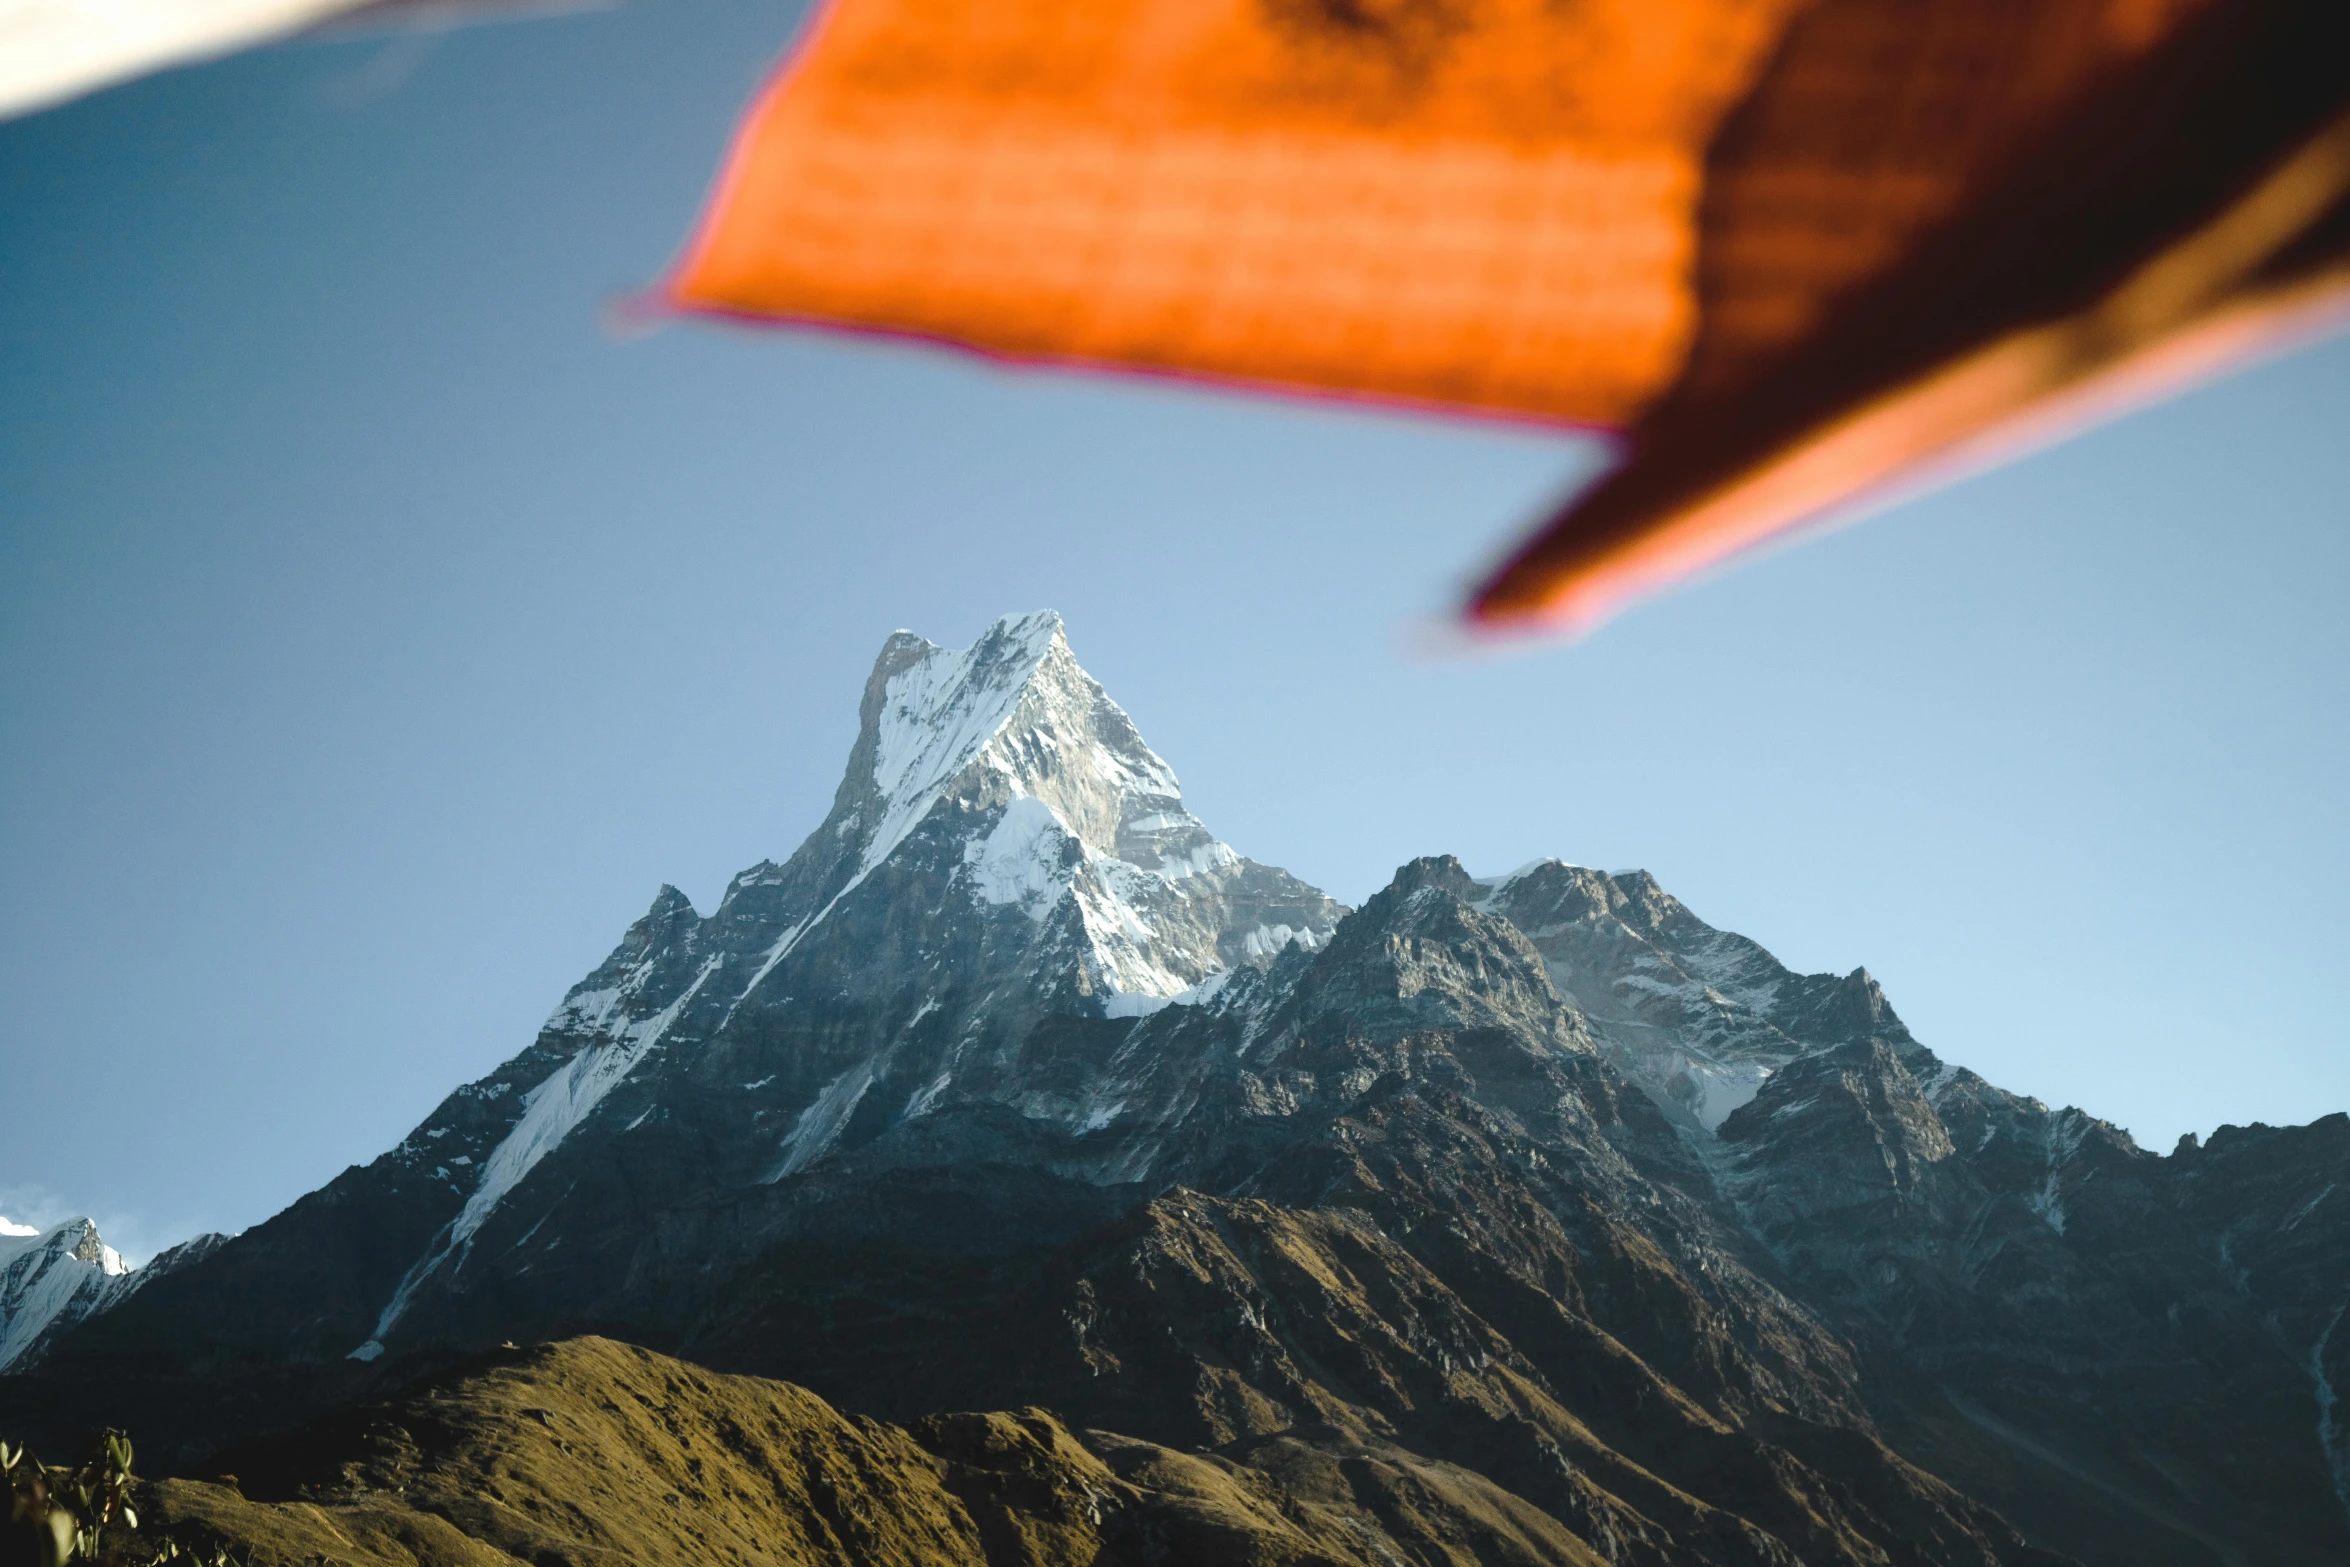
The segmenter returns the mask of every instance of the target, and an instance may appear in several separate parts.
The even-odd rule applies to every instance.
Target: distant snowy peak
[[[56,1330],[102,1310],[132,1285],[133,1272],[113,1248],[104,1244],[93,1222],[77,1217],[43,1232],[0,1219],[0,1284],[0,1373],[24,1359]]]
[[[113,1307],[150,1282],[209,1256],[228,1238],[209,1232],[170,1248],[142,1265],[133,1265],[103,1241],[94,1222],[84,1216],[69,1219],[45,1231],[0,1217],[0,1374],[29,1370],[66,1327]]]
[[[1559,990],[1588,1020],[1604,1054],[1683,1126],[1714,1132],[1789,1063],[1823,1049],[1856,1040],[1878,1039],[1903,1055],[1919,1050],[1865,969],[1842,975],[1796,975],[1751,939],[1710,926],[1668,893],[1645,870],[1605,873],[1554,860],[1538,860],[1506,875],[1479,879],[1479,909],[1507,916],[1536,944]]]

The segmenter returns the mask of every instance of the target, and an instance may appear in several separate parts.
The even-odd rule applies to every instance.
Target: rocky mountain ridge
[[[1869,975],[1796,976],[1750,940],[1708,926],[1647,878],[1545,862],[1479,880],[1445,857],[1415,861],[1358,911],[1223,846],[1183,807],[1178,782],[1042,616],[1011,617],[960,653],[899,633],[881,651],[833,812],[790,860],[745,871],[706,918],[669,888],[519,1057],[453,1095],[396,1149],[46,1345],[35,1375],[0,1379],[0,1417],[129,1421],[193,1463],[208,1445],[372,1398],[490,1344],[603,1331],[727,1372],[789,1379],[842,1408],[903,1423],[955,1408],[1049,1407],[1084,1438],[1206,1450],[1244,1471],[1266,1453],[1405,1454],[1473,1474],[1607,1562],[1708,1562],[2325,1562],[2350,1554],[2350,1495],[2335,1397],[2350,1350],[2350,1118],[2238,1131],[2160,1159],[2101,1121],[2006,1094],[1915,1041]],[[1397,1524],[1394,1559],[1437,1559]]]

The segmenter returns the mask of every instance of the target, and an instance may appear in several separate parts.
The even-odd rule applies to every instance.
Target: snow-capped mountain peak
[[[94,1223],[85,1217],[67,1220],[46,1231],[0,1219],[0,1371],[25,1358],[57,1330],[105,1308],[136,1282],[134,1272],[113,1247],[104,1244]]]
[[[779,964],[865,882],[894,861],[944,863],[967,898],[989,907],[1016,907],[1041,926],[1062,910],[1074,916],[1086,976],[1080,984],[1114,1011],[1130,1011],[1176,997],[1247,954],[1247,932],[1227,932],[1204,883],[1237,874],[1244,861],[1185,809],[1177,776],[1072,653],[1059,614],[1045,610],[1000,618],[967,649],[944,648],[903,630],[888,638],[867,684],[856,743],[831,814],[789,866],[765,865],[739,877],[727,898],[765,886],[782,886],[834,855],[821,892],[780,930],[736,1002],[750,1002]]]
[[[878,661],[844,795],[865,771],[871,794],[852,801],[840,827],[862,839],[861,865],[868,870],[889,856],[945,795],[979,774],[1012,796],[1036,799],[1087,848],[1153,871],[1171,870],[1178,876],[1230,856],[1182,806],[1180,786],[1171,768],[1146,744],[1126,714],[1075,660],[1058,613],[1044,610],[1001,618],[967,649],[945,649],[903,630],[893,635]]]
[[[766,862],[740,874],[708,917],[666,888],[608,959],[557,1006],[537,1044],[491,1078],[462,1089],[393,1156],[407,1176],[454,1205],[385,1294],[373,1331],[349,1354],[370,1360],[461,1291],[478,1268],[552,1267],[524,1246],[550,1200],[564,1202],[586,1148],[650,1149],[690,1119],[729,1127],[664,1156],[709,1169],[708,1179],[757,1189],[959,1102],[1002,1106],[1021,1115],[1088,1097],[1041,1087],[1021,1044],[1039,1017],[1126,1021],[1210,994],[1208,981],[1326,939],[1345,909],[1286,873],[1242,859],[1187,811],[1176,776],[1071,652],[1059,615],[1041,611],[999,619],[966,649],[946,649],[903,630],[888,637],[865,685],[858,731],[829,815],[785,863]]]
[[[862,864],[869,869],[893,851],[956,779],[991,750],[1019,710],[1043,666],[1056,650],[1068,657],[1060,616],[1044,611],[1001,619],[967,650],[949,650],[903,630],[892,634],[877,665],[878,703],[869,693],[858,750],[871,752],[868,765],[871,799],[854,810],[850,821],[863,830]],[[852,757],[852,780],[863,757]]]

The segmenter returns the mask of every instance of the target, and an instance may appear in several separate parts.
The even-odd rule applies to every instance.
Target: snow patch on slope
[[[1175,882],[1238,864],[1241,858],[1236,851],[1219,841],[1209,841],[1182,855],[1163,855],[1152,873],[1169,882]]]
[[[1483,896],[1470,902],[1470,906],[1484,913],[1495,913],[1500,899],[1514,883],[1547,866],[1557,865],[1570,869],[1581,869],[1573,863],[1551,857],[1536,857],[1505,873],[1485,876],[1471,876],[1470,880],[1485,891]]]
[[[602,1026],[624,993],[622,989],[617,987],[591,991],[578,991],[566,997],[549,1017],[544,1027],[557,1030],[567,1030],[581,1028],[594,1029]]]
[[[1142,992],[1116,992],[1105,997],[1103,1005],[1104,1016],[1115,1019],[1150,1016],[1170,1006],[1202,1005],[1214,998],[1230,984],[1237,971],[1226,969],[1212,974],[1203,980],[1171,995],[1159,995]]]
[[[1031,919],[1042,923],[1064,899],[1073,899],[1102,980],[1107,1016],[1131,1016],[1153,1009],[1191,987],[1191,981],[1152,958],[1155,931],[1139,905],[1152,893],[1149,881],[1168,887],[1194,872],[1187,866],[1176,878],[1102,853],[1079,837],[1049,804],[1024,792],[1015,794],[988,835],[965,846],[964,865],[974,898],[991,906],[1018,905]]]
[[[2346,1441],[2338,1394],[2325,1363],[2326,1351],[2346,1312],[2350,1312],[2349,1300],[2332,1315],[2310,1352],[2309,1367],[2315,1386],[2318,1408],[2317,1434],[2328,1465],[2334,1490],[2346,1513],[2350,1513],[2350,1441]]]
[[[1772,1068],[1758,1061],[1715,1062],[1684,1055],[1680,1064],[1690,1081],[1692,1092],[1687,1104],[1695,1118],[1708,1132],[1716,1132],[1733,1112],[1754,1100],[1773,1073]]]
[[[2026,1195],[2027,1205],[2044,1220],[2056,1234],[2064,1235],[2068,1221],[2062,1184],[2065,1168],[2078,1151],[2092,1124],[2090,1118],[2078,1110],[2069,1108],[2052,1119],[2045,1131],[2047,1172],[2040,1191]]]
[[[932,1080],[914,1092],[900,1113],[899,1119],[904,1122],[911,1122],[927,1114],[939,1098],[952,1083],[952,1068],[941,1072]]]
[[[992,906],[1019,904],[1031,919],[1042,921],[1067,889],[1072,866],[1066,849],[1071,837],[1057,813],[1044,802],[1023,793],[1013,798],[990,834],[965,846],[965,861],[975,897]]]
[[[370,1362],[383,1352],[383,1339],[404,1315],[418,1287],[454,1253],[462,1257],[485,1222],[522,1180],[584,1121],[613,1087],[623,1081],[658,1043],[682,1011],[725,960],[715,956],[706,962],[693,983],[665,1009],[584,1047],[523,1096],[523,1114],[484,1163],[480,1179],[461,1212],[400,1283],[368,1339],[346,1357]],[[641,970],[624,989],[633,990],[644,978]],[[609,1003],[597,1016],[609,1016]]]
[[[1323,939],[1310,929],[1294,928],[1285,923],[1270,925],[1259,925],[1247,933],[1242,942],[1243,950],[1249,957],[1268,957],[1276,955],[1294,942],[1307,951],[1317,950],[1323,943]]]
[[[615,1085],[622,1081],[654,1046],[722,960],[713,957],[685,993],[656,1015],[623,1027],[610,1038],[582,1049],[567,1063],[524,1095],[522,1116],[485,1162],[480,1181],[452,1227],[452,1242],[464,1245],[527,1174],[577,1128]]]
[[[1676,968],[1701,985],[1710,999],[1735,1006],[1766,1022],[1772,1015],[1785,975],[1771,972],[1778,965],[1752,941],[1733,932],[1715,930],[1705,936],[1679,944],[1672,958]]]
[[[847,1069],[833,1079],[801,1113],[783,1141],[780,1160],[766,1178],[772,1184],[808,1166],[834,1145],[877,1075],[878,1062],[868,1061]]]

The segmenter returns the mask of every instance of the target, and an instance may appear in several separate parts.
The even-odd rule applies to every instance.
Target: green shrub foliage
[[[104,1562],[122,1567],[157,1567],[166,1563],[186,1563],[190,1567],[240,1567],[224,1548],[190,1549],[175,1541],[139,1542],[123,1538],[138,1531],[138,1517],[131,1496],[135,1484],[132,1443],[121,1432],[105,1431],[97,1437],[79,1466],[45,1466],[24,1448],[0,1440],[0,1486],[6,1498],[6,1531],[0,1534],[0,1567],[62,1567],[77,1561]]]

